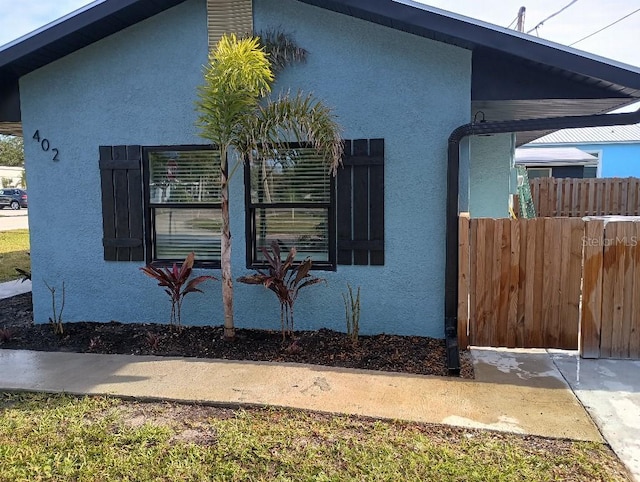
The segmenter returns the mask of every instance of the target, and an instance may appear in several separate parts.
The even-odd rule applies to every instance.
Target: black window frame
[[[208,150],[215,151],[219,150],[217,146],[210,144],[191,144],[183,145],[142,146],[143,195],[144,229],[144,241],[145,257],[147,265],[162,267],[171,266],[175,263],[181,263],[185,259],[154,259],[156,255],[155,239],[156,235],[155,217],[153,211],[157,208],[210,209],[222,210],[222,203],[165,203],[159,204],[151,202],[150,193],[150,177],[149,154],[153,152]],[[196,253],[194,268],[221,269],[221,260],[199,260]]]
[[[249,159],[245,157],[244,168],[245,212],[246,265],[248,269],[262,269],[268,266],[266,261],[259,260],[257,256],[257,241],[256,210],[260,208],[284,209],[299,208],[327,208],[328,236],[328,261],[312,261],[312,270],[337,271],[336,210],[336,176],[330,174],[330,198],[328,203],[312,202],[303,202],[253,203],[251,197],[251,169]],[[309,143],[291,142],[282,144],[288,149],[312,148]],[[305,260],[301,258],[294,261],[296,265],[301,263]]]

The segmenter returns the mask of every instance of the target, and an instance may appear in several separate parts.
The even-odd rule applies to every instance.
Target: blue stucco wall
[[[362,289],[361,333],[381,332],[443,336],[445,210],[447,137],[454,128],[469,121],[471,52],[435,42],[289,0],[262,0],[254,2],[256,30],[276,27],[292,33],[299,44],[310,51],[307,63],[283,71],[275,90],[285,89],[310,91],[335,108],[347,138],[384,138],[386,154],[385,179],[385,267],[338,267],[338,271],[317,273],[327,279],[327,286],[315,286],[300,294],[296,308],[296,329],[331,328],[344,331],[344,309],[341,296],[348,282]],[[63,279],[68,287],[64,320],[166,321],[169,305],[166,295],[138,270],[140,263],[103,262],[100,189],[97,146],[120,144],[152,145],[201,143],[194,126],[195,87],[201,80],[201,66],[206,60],[205,0],[191,0],[30,74],[21,80],[21,89],[29,187],[34,285],[34,314],[37,322],[45,322],[50,315],[50,296],[42,280],[59,286]],[[279,328],[279,309],[273,293],[262,288],[235,283],[235,320],[238,327]],[[183,307],[183,322],[195,324],[221,324],[220,284],[207,282],[204,295],[189,295]],[[244,204],[242,175],[236,175],[231,182],[231,209],[234,278],[245,273]],[[61,162],[53,163],[29,137],[36,128],[60,149]],[[69,193],[64,203],[51,202],[52,193],[63,190]]]
[[[513,133],[487,136],[474,136],[470,138],[469,157],[469,211],[471,217],[483,217],[502,218],[509,217],[510,172],[513,162],[515,144]]]
[[[640,143],[628,144],[619,143],[621,144],[597,144],[580,146],[579,148],[588,151],[601,151],[601,177],[640,177]]]
[[[621,144],[598,144],[579,146],[580,149],[588,151],[601,151],[601,177],[640,177],[640,143],[628,144],[619,143]]]
[[[604,143],[582,144],[567,144],[545,144],[547,145],[533,144],[521,147],[525,148],[566,147],[574,147],[587,152],[598,152],[600,157],[601,163],[598,177],[636,177],[640,178],[640,143]]]

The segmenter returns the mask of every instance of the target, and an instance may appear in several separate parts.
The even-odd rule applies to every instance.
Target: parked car
[[[17,210],[21,208],[28,208],[27,195],[27,191],[22,189],[14,188],[4,188],[0,190],[0,209],[5,207],[9,207],[14,210]]]

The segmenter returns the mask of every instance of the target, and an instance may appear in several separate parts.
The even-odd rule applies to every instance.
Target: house
[[[599,157],[574,147],[562,147],[546,148],[542,147],[528,148],[523,146],[516,149],[514,161],[516,166],[524,166],[527,171],[528,178],[532,179],[544,177],[563,178],[597,178],[600,170]]]
[[[569,125],[629,122],[628,117],[597,116],[640,99],[640,69],[410,1],[368,0],[105,0],[92,4],[36,32],[0,48],[0,132],[24,135],[28,175],[35,322],[45,323],[51,314],[51,295],[45,285],[66,286],[65,321],[86,320],[136,322],[165,321],[169,304],[157,286],[138,271],[147,262],[172,262],[202,239],[195,252],[203,272],[216,274],[219,207],[215,194],[215,152],[197,135],[194,105],[209,47],[224,31],[259,32],[275,27],[293,35],[297,43],[309,51],[308,61],[282,71],[274,90],[310,91],[335,109],[347,140],[345,166],[334,181],[317,168],[308,184],[324,194],[290,204],[259,202],[251,196],[251,175],[236,174],[230,181],[233,277],[245,274],[260,260],[257,246],[271,235],[305,244],[326,283],[302,292],[296,308],[296,329],[345,328],[342,296],[348,284],[361,287],[361,334],[382,332],[442,337],[454,335],[457,300],[457,212],[470,210],[473,216],[507,216],[515,147]],[[279,328],[278,304],[270,292],[259,287],[235,284],[235,322],[238,327]],[[182,311],[186,324],[220,324],[222,320],[220,285],[207,282],[204,295],[190,298]],[[182,198],[165,202],[178,192],[167,188],[177,176],[183,176]],[[68,186],[64,202],[52,202],[61,186]],[[283,221],[269,225],[268,215]]]
[[[24,168],[19,166],[4,166],[0,165],[0,187],[23,187]]]
[[[557,131],[537,139],[518,149],[523,151],[523,155],[529,155],[533,149],[538,152],[570,148],[577,149],[596,158],[596,162],[585,163],[583,170],[576,168],[570,169],[568,164],[561,164],[568,168],[558,176],[554,170],[552,177],[640,177],[640,124],[627,125],[566,129]],[[556,163],[556,167],[562,165]]]

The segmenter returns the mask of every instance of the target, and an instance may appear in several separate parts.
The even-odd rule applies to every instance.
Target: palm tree
[[[272,150],[292,141],[310,143],[326,161],[330,170],[334,175],[340,162],[343,148],[339,127],[330,109],[310,95],[299,94],[292,96],[287,93],[281,95],[274,101],[267,98],[271,91],[274,76],[269,57],[256,37],[238,39],[234,34],[223,37],[210,55],[209,63],[204,72],[204,85],[200,86],[196,108],[199,113],[198,124],[201,136],[219,147],[221,158],[221,194],[222,216],[221,251],[222,291],[224,311],[224,339],[233,339],[235,335],[233,316],[233,284],[231,272],[231,236],[230,232],[228,184],[230,176],[228,169],[228,157],[233,156],[236,162],[231,173],[245,160],[251,160],[255,152],[267,149]]]

